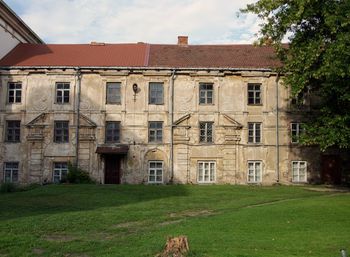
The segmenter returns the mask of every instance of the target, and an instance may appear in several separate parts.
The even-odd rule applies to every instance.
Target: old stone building
[[[283,77],[273,71],[279,64],[271,48],[248,45],[189,45],[186,37],[180,37],[177,45],[133,44],[114,44],[92,43],[88,45],[50,45],[20,44],[0,61],[1,72],[0,77],[0,180],[28,183],[58,182],[67,174],[67,162],[76,163],[100,183],[215,183],[246,184],[300,183],[320,181],[320,156],[317,147],[301,147],[298,143],[298,137],[302,130],[302,110],[308,109],[308,101],[301,110],[294,105],[288,90],[282,83]]]

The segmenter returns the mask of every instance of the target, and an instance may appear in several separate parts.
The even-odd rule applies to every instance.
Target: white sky
[[[239,14],[239,9],[256,0],[120,0],[4,0],[46,43],[89,43],[93,41],[115,43],[130,43],[139,42],[176,44],[178,35],[189,35],[189,44],[253,43],[259,28],[259,22],[255,15]]]

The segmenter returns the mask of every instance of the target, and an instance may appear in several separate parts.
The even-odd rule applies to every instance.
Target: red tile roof
[[[106,66],[141,67],[146,65],[148,52],[147,48],[150,47],[146,44],[107,44],[103,45],[77,44],[60,45],[52,44],[44,44],[40,45],[34,44],[20,44],[0,61],[0,66],[69,66],[73,67],[80,66]]]
[[[81,44],[75,45],[61,45],[49,44],[45,45],[25,44],[20,44],[0,61],[0,67],[17,66],[43,66],[94,67],[155,67],[178,68],[241,68],[248,69],[271,68],[281,65],[274,55],[273,47],[261,47],[250,45],[162,45],[140,43],[138,44],[116,44],[94,45]]]

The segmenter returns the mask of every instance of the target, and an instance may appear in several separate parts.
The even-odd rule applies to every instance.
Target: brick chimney
[[[184,46],[188,45],[188,36],[178,36],[178,45],[183,45]]]

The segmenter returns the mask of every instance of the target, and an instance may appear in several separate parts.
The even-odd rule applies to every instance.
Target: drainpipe
[[[279,183],[280,179],[280,175],[279,164],[280,160],[279,151],[280,151],[279,144],[279,89],[278,85],[279,85],[280,74],[278,72],[275,80],[276,88],[276,182]]]
[[[79,164],[79,135],[80,121],[79,117],[80,115],[80,111],[81,85],[81,77],[82,77],[81,73],[80,68],[77,68],[76,74],[77,78],[77,94],[76,113],[76,162],[75,164],[77,168]]]
[[[171,131],[170,150],[170,172],[171,174],[170,181],[172,184],[174,177],[174,163],[173,159],[174,155],[174,146],[173,142],[174,138],[173,139],[174,125],[174,83],[176,70],[174,69],[172,72],[171,77],[171,81],[170,85],[171,89],[171,103],[170,107],[171,121]]]

